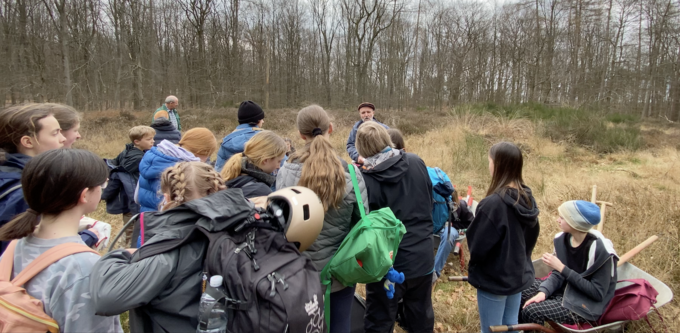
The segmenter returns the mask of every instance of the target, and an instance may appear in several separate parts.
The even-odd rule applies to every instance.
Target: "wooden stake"
[[[608,206],[612,206],[613,208],[613,204],[609,202],[601,201],[595,201],[596,204],[600,204],[601,212],[601,219],[600,223],[596,226],[596,230],[600,232],[602,232],[605,220],[606,212],[606,207]]]
[[[593,185],[592,190],[591,201],[592,203],[596,203],[597,189],[597,185]]]
[[[616,267],[620,267],[621,265],[629,260],[658,239],[659,238],[657,235],[653,235],[646,240],[642,243],[638,245],[620,257],[620,259]]]

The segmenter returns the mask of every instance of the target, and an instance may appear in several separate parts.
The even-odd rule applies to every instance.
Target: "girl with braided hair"
[[[286,155],[287,145],[285,141],[272,131],[261,131],[246,142],[244,148],[244,152],[235,154],[230,158],[222,169],[221,174],[229,188],[241,188],[245,197],[250,198],[269,195],[272,191],[271,187],[274,185],[277,177],[271,174],[280,167],[282,161]]]

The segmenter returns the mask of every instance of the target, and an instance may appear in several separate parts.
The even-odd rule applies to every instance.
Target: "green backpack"
[[[322,285],[326,286],[325,299],[325,317],[327,326],[330,326],[330,306],[331,276],[347,287],[358,283],[368,283],[379,282],[387,273],[394,263],[399,245],[406,231],[401,221],[397,218],[389,207],[373,211],[366,215],[354,167],[349,164],[348,169],[351,177],[361,216],[361,220],[356,224],[345,238],[334,255],[321,272],[321,279]]]

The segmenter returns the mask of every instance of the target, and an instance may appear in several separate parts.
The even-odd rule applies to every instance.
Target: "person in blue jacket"
[[[0,227],[6,224],[17,215],[23,213],[29,209],[24,198],[21,181],[22,172],[26,164],[33,157],[50,150],[63,148],[66,139],[61,133],[60,125],[54,114],[56,109],[66,109],[75,112],[70,106],[52,103],[28,103],[9,107],[0,111]],[[99,239],[93,231],[86,230],[79,233],[84,242],[89,246],[95,245]],[[0,255],[4,252],[10,241],[3,241],[0,245]]]
[[[386,129],[390,129],[388,126],[380,122],[374,118],[375,108],[374,104],[367,102],[363,102],[357,107],[361,117],[361,120],[355,123],[349,135],[346,146],[347,151],[351,159],[355,162],[359,164],[364,164],[364,157],[360,156],[355,146],[356,134],[359,128],[364,122],[373,121],[381,125]]]
[[[239,124],[232,133],[224,137],[224,138],[218,151],[215,169],[220,172],[228,160],[234,155],[244,151],[244,146],[247,141],[261,130],[264,122],[265,114],[261,107],[254,102],[249,100],[241,103],[238,110],[238,120]]]

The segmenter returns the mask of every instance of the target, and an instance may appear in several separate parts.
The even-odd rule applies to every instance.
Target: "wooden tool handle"
[[[592,190],[591,201],[592,203],[596,203],[597,189],[597,185],[593,185]]]
[[[629,251],[620,257],[617,267],[620,266],[624,263],[631,259],[632,257],[636,255],[659,238],[657,235],[653,235],[646,240]]]
[[[464,282],[468,281],[468,276],[449,276],[448,279],[450,281]]]
[[[535,323],[533,324],[526,324],[506,325],[490,326],[489,329],[492,332],[499,332],[520,331],[538,331],[552,333],[556,333],[556,331],[550,328]]]

